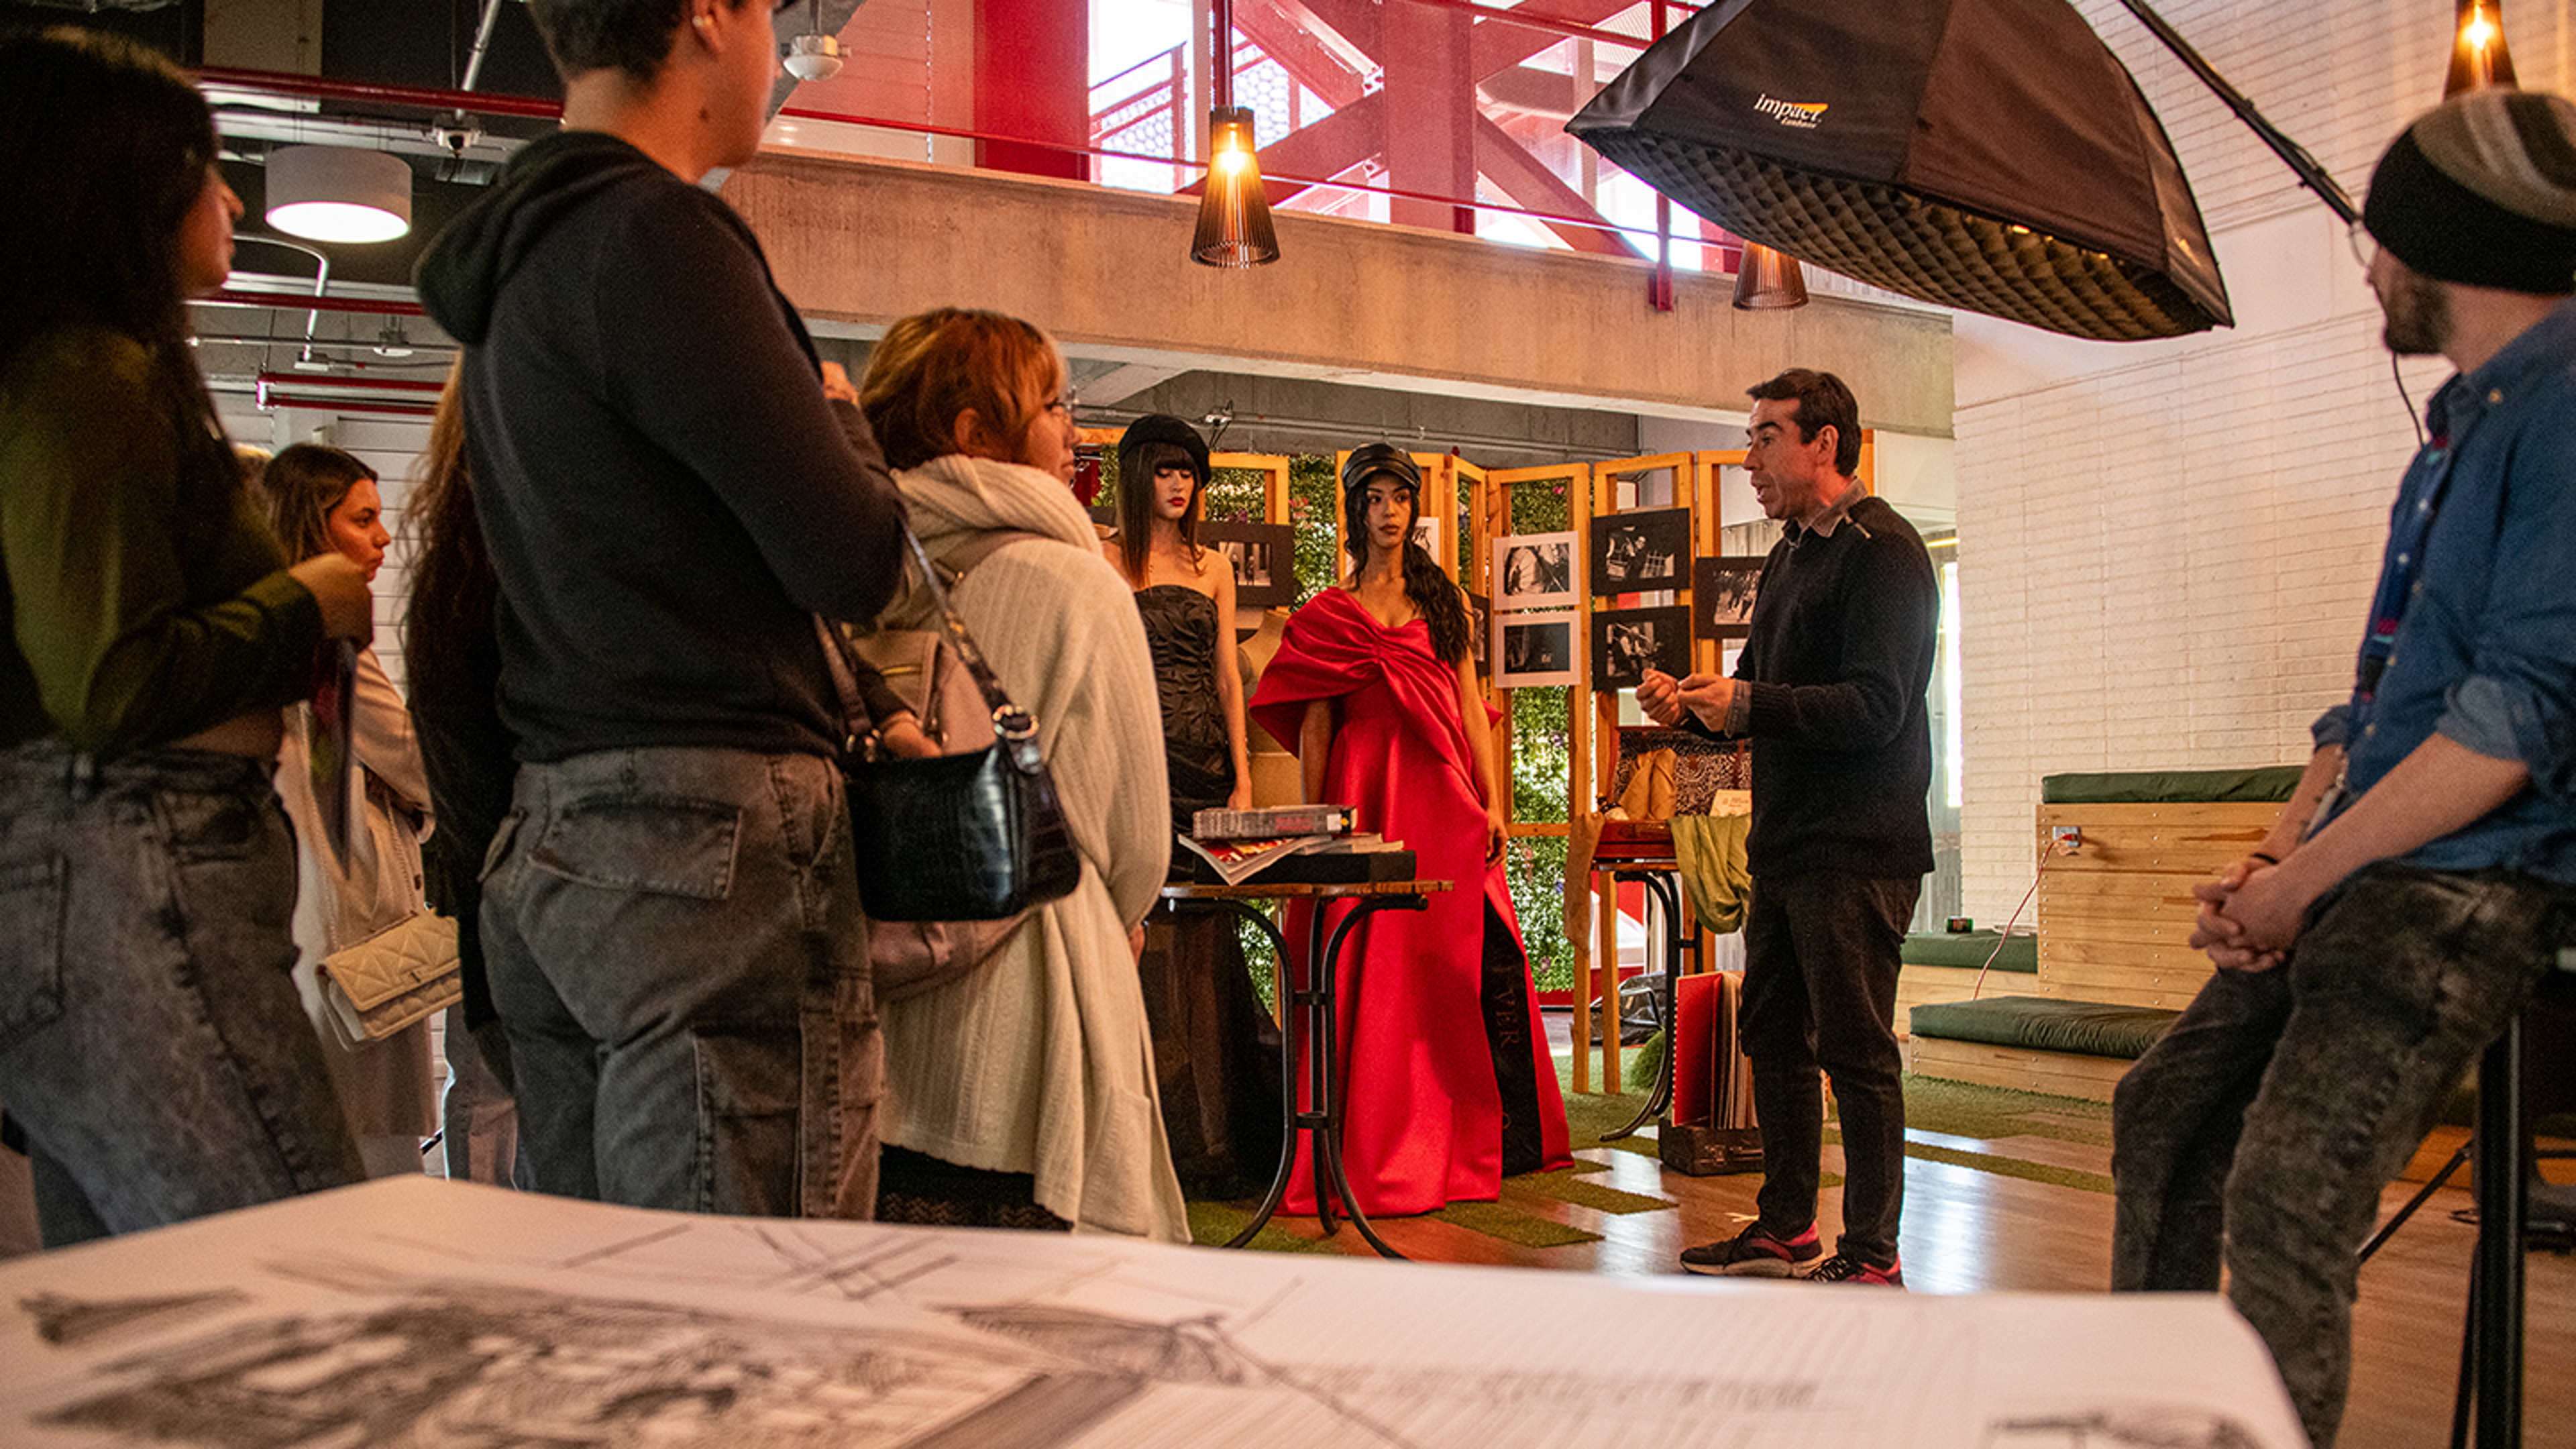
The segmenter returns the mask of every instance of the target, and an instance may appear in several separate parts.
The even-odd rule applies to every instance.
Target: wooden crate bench
[[[1981,969],[1986,993],[2026,992],[2039,968],[2036,938],[2026,925],[2007,939],[1991,929],[1959,933],[1914,933],[1905,937],[1900,956],[1902,965],[1892,1025],[1901,1037],[1907,1032],[1910,1009],[1928,1003],[1965,1000],[1978,991]]]
[[[2255,769],[2046,776],[2034,824],[2033,859],[2039,864],[2036,974],[2009,982],[2014,998],[2057,1004],[2059,1011],[2004,1006],[2002,1000],[1908,1003],[1907,1068],[1931,1076],[2104,1100],[2131,1062],[2196,993],[2214,969],[2205,954],[2187,945],[2197,907],[2190,888],[2261,842],[2297,779],[2297,766]],[[2122,1034],[2088,1036],[2068,1024],[2136,1011]],[[2058,832],[2071,829],[2077,836],[2071,851],[2051,851]],[[2101,1047],[2135,1041],[2125,1055]]]

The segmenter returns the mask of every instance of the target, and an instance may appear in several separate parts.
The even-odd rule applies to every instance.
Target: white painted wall
[[[2392,493],[2416,440],[2379,340],[2379,316],[2337,222],[2255,138],[2146,33],[2116,0],[2076,0],[2162,115],[2209,222],[2239,325],[2175,342],[2093,345],[1964,314],[1956,320],[1956,456],[1965,673],[1965,910],[2000,921],[2031,884],[2030,832],[2041,776],[2059,771],[2264,765],[2305,759],[2307,722],[2346,691]],[[2376,156],[2408,119],[2439,101],[2453,7],[2435,0],[2324,0],[2296,8],[2234,0],[2162,0],[2158,10],[2279,127],[2306,147],[2359,199]],[[2568,90],[2576,24],[2564,3],[2504,6],[2510,48],[2525,88]],[[2435,359],[2405,369],[2416,408],[2449,369]]]

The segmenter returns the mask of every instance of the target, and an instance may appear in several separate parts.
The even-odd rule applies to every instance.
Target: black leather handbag
[[[966,670],[994,738],[978,749],[950,741],[948,754],[919,759],[895,757],[879,748],[874,730],[853,741],[843,760],[862,906],[872,919],[907,922],[1004,920],[1070,893],[1080,878],[1077,850],[1042,754],[1035,717],[1012,702],[988,667],[919,541],[906,530],[909,553],[936,605],[939,642],[933,670]],[[927,680],[931,696],[961,693]]]

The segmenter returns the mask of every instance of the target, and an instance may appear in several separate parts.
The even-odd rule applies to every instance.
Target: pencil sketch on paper
[[[2137,1405],[2079,1413],[2005,1419],[1990,1426],[1985,1449],[2257,1449],[2262,1440],[2234,1416],[2201,1406],[2178,1405]]]
[[[40,1293],[21,1300],[19,1306],[32,1317],[38,1338],[47,1344],[69,1347],[109,1340],[127,1333],[159,1328],[248,1302],[248,1296],[238,1290],[226,1289],[188,1294],[92,1300],[56,1293]]]
[[[1240,1442],[1251,1427],[1301,1445],[1405,1449],[1486,1444],[1527,1433],[1533,1419],[1577,1423],[1691,1414],[1750,1424],[1796,1420],[1888,1428],[1879,1412],[1846,1402],[1823,1381],[1730,1380],[1720,1373],[1644,1382],[1583,1373],[1432,1371],[1353,1363],[1270,1364],[1243,1350],[1215,1314],[1167,1324],[1035,1301],[930,1308],[963,1331],[943,1336],[880,1324],[823,1324],[494,1284],[382,1280],[337,1306],[256,1317],[104,1364],[79,1396],[35,1415],[39,1426],[102,1431],[124,1441],[230,1449],[383,1449],[430,1444],[651,1445],[665,1449],[1064,1449],[1157,1392],[1168,1400],[1096,1442],[1145,1445]]]
[[[1650,1443],[1725,1443],[1741,1449],[1863,1449],[1895,1443],[1953,1449],[2269,1449],[2294,1443],[2295,1425],[2255,1341],[2216,1304],[1835,1299],[1792,1293],[1707,1293],[1465,1269],[1406,1269],[1401,1292],[1371,1266],[1302,1262],[1108,1241],[778,1220],[692,1219],[423,1182],[357,1187],[0,1268],[0,1442],[37,1449],[151,1445],[233,1449],[424,1449],[436,1445],[683,1449],[1198,1449],[1217,1444],[1292,1444],[1304,1449],[1624,1449]],[[1566,1357],[1563,1343],[1616,1329],[1637,1341],[1613,1362]],[[2215,1333],[2147,1332],[2151,1323],[2214,1323]]]

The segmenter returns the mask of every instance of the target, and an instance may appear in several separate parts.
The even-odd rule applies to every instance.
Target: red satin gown
[[[1384,910],[1363,921],[1337,963],[1338,1033],[1344,1115],[1342,1159],[1362,1211],[1372,1216],[1431,1212],[1452,1201],[1494,1200],[1506,1170],[1506,1140],[1515,1144],[1510,1173],[1570,1162],[1564,1107],[1502,867],[1485,863],[1486,810],[1460,716],[1456,670],[1433,655],[1427,624],[1417,619],[1390,630],[1343,588],[1319,594],[1294,615],[1250,705],[1266,729],[1294,750],[1309,701],[1333,699],[1340,715],[1327,763],[1325,799],[1357,806],[1359,824],[1415,851],[1419,877],[1454,882],[1422,912]],[[1310,1215],[1315,1201],[1309,1143],[1302,1136],[1284,1210]],[[1296,979],[1304,979],[1310,906],[1292,902],[1286,925]],[[1326,938],[1348,905],[1327,905]]]

